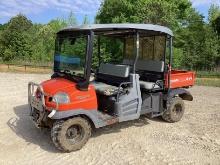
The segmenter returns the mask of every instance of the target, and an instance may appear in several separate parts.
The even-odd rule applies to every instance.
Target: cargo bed
[[[170,88],[184,88],[189,87],[194,85],[195,81],[195,72],[189,71],[176,70],[172,70],[171,72],[170,83]],[[166,85],[168,88],[168,74],[166,77]]]

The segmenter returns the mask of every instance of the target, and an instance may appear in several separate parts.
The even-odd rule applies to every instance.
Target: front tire
[[[169,105],[167,108],[167,110],[163,113],[162,118],[166,121],[172,123],[180,121],[183,116],[185,109],[184,103],[182,99],[179,97],[175,97],[170,100]]]
[[[86,143],[90,137],[91,135],[91,126],[89,122],[85,119],[81,117],[76,117],[63,121],[65,120],[56,121],[53,125],[53,126],[51,130],[51,137],[53,142],[58,149],[65,152],[69,152],[78,150],[82,148]]]

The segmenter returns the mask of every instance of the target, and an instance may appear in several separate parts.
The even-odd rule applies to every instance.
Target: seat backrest
[[[146,60],[138,60],[136,64],[136,69],[139,70],[148,71],[159,72],[163,72],[164,70],[164,61],[160,61]],[[124,59],[123,62],[123,64],[131,65],[133,64],[133,60]]]
[[[102,65],[101,63],[98,71],[99,74],[109,75],[119,77],[125,78],[129,76],[130,68],[128,65],[122,65],[106,64],[102,63]]]

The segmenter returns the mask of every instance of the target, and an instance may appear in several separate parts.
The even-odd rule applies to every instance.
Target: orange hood
[[[66,104],[60,104],[59,106],[59,110],[66,110],[79,109],[92,110],[97,109],[97,100],[95,91],[94,86],[90,85],[88,89],[88,91],[81,91],[76,88],[76,83],[66,79],[62,78],[56,78],[52,79],[42,82],[41,85],[45,93],[46,93],[52,96],[56,94],[58,92],[63,92],[68,94],[70,98],[70,103]],[[55,107],[55,103],[52,102],[48,102],[50,101],[46,99],[46,103],[47,107]]]
[[[51,79],[43,82],[41,84],[45,93],[47,93],[53,95],[59,91],[59,92],[63,91],[64,93],[68,88],[73,87],[74,89],[76,85],[77,84],[69,80],[62,78],[53,78],[55,79]]]

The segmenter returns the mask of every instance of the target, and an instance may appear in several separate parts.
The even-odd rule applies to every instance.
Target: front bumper
[[[51,109],[45,105],[45,98],[47,97],[51,97],[50,95],[45,93],[41,85],[37,84],[33,82],[29,82],[28,87],[28,102],[30,111],[30,115],[32,118],[37,127],[40,127],[49,126],[51,118],[55,115],[56,111],[58,108],[58,104],[56,100],[55,99],[56,107],[55,109]],[[35,95],[36,90],[39,90],[41,95],[40,96],[38,99]]]

